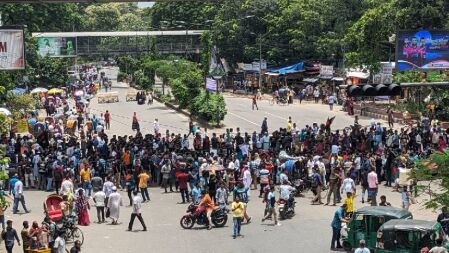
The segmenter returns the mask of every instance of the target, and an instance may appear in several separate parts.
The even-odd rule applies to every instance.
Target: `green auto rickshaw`
[[[444,233],[440,224],[434,221],[412,220],[407,220],[397,219],[395,220],[391,220],[382,225],[379,229],[377,235],[377,243],[375,251],[377,253],[419,253],[423,247],[430,249],[436,245],[436,239],[443,239],[443,246],[448,250],[449,245],[445,237]]]
[[[359,240],[365,240],[366,246],[370,249],[374,249],[376,246],[376,240],[377,232],[381,225],[390,220],[395,219],[412,219],[413,217],[410,211],[404,209],[386,206],[367,206],[359,209],[353,214],[351,219],[347,226],[347,234],[343,233],[342,239],[343,245],[342,245],[345,251],[350,251],[359,246]]]

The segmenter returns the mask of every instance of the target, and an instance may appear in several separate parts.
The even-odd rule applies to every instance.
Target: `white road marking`
[[[229,111],[228,110],[228,114],[230,114],[236,117],[245,121],[254,125],[258,126],[260,125],[247,119],[243,117]]]
[[[282,119],[286,121],[288,120],[288,117],[286,118],[273,114],[265,111],[265,114],[267,114],[277,118]]]

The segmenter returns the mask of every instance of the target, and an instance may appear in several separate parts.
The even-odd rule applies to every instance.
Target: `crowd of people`
[[[89,111],[87,106],[70,108],[67,102],[55,103],[56,109],[47,112],[50,116],[62,107],[65,117],[76,119],[77,132],[70,135],[64,134],[64,125],[57,121],[49,124],[32,135],[2,135],[0,141],[6,148],[6,154],[11,160],[8,179],[2,181],[3,187],[9,194],[0,194],[2,210],[8,206],[7,196],[11,196],[14,214],[19,212],[18,207],[20,202],[25,212],[29,212],[25,204],[25,189],[33,188],[62,195],[61,209],[65,218],[75,214],[78,225],[85,226],[90,224],[89,213],[91,198],[97,211],[97,223],[103,223],[108,217],[112,224],[118,224],[121,206],[128,201],[133,210],[128,229],[132,230],[134,219],[138,218],[145,232],[147,228],[141,214],[142,205],[150,200],[150,187],[161,187],[164,192],[179,192],[181,203],[193,202],[201,206],[205,204],[211,230],[210,213],[215,205],[225,206],[232,202],[231,207],[234,223],[233,237],[239,236],[242,221],[251,223],[250,202],[256,189],[266,205],[262,222],[268,219],[279,225],[276,214],[277,199],[288,200],[295,181],[307,183],[314,195],[311,205],[335,205],[343,201],[344,206],[332,223],[334,232],[331,249],[336,249],[340,246],[338,228],[345,219],[346,215],[355,211],[354,199],[357,185],[361,185],[360,201],[369,202],[373,205],[387,205],[385,195],[378,204],[376,198],[379,185],[384,181],[387,187],[394,186],[401,167],[405,167],[437,150],[446,150],[449,131],[441,129],[425,119],[414,129],[392,129],[374,121],[368,126],[360,126],[357,121],[346,129],[332,130],[332,118],[321,124],[314,123],[300,129],[289,116],[284,127],[279,129],[270,129],[268,119],[263,119],[260,129],[251,133],[229,128],[223,134],[211,133],[191,122],[184,133],[162,132],[158,119],[153,122],[153,134],[141,134],[136,112],[133,116],[132,125],[135,135],[107,135],[106,130],[110,128],[111,115],[107,110],[98,117]],[[41,238],[26,244],[22,233],[23,246],[46,244],[57,248],[64,244],[52,231],[50,219],[43,225],[33,222],[31,229],[26,227],[29,238]],[[404,209],[411,204],[410,186],[401,190]],[[6,232],[7,244],[19,238],[10,230],[9,220]],[[128,199],[123,200],[118,190],[126,191]],[[276,198],[276,185],[280,185],[280,197]],[[64,231],[60,231],[58,236],[62,239]],[[322,194],[327,190],[324,202]],[[95,78],[87,74],[88,79]]]

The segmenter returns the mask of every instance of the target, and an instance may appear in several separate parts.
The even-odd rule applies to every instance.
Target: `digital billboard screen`
[[[415,69],[424,70],[445,69],[449,69],[449,31],[438,31],[421,30],[417,31],[400,31],[398,34],[396,44],[396,70],[403,71]]]
[[[72,37],[39,37],[37,41],[38,45],[38,51],[39,55],[43,57],[47,56],[52,57],[72,57],[76,56],[76,38]]]

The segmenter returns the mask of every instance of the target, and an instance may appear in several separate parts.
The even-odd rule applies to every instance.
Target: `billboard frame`
[[[425,30],[426,31],[430,32],[431,34],[439,32],[441,33],[444,32],[448,34],[449,37],[449,29],[431,29],[419,28],[417,29],[402,29],[396,30],[395,35],[396,33],[395,48],[395,71],[400,72],[405,72],[413,70],[421,71],[422,72],[426,72],[438,70],[449,70],[449,66],[448,68],[436,68],[432,69],[426,68],[413,68],[408,70],[406,69],[399,69],[399,56],[400,52],[399,50],[400,34],[403,33],[414,33]],[[448,50],[449,52],[449,47]],[[448,60],[449,62],[449,57]]]
[[[5,26],[0,26],[0,31],[19,31],[22,33],[23,43],[22,49],[23,59],[23,67],[19,68],[0,68],[0,72],[2,70],[8,71],[17,70],[25,70],[27,66],[26,55],[26,50],[25,35],[24,28],[27,26],[23,25],[7,25]]]

